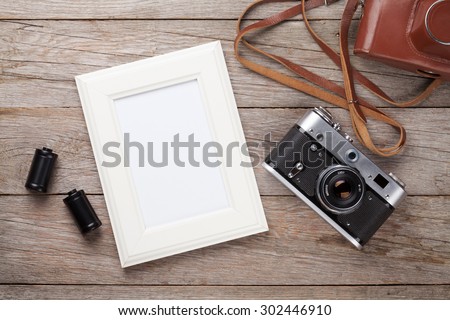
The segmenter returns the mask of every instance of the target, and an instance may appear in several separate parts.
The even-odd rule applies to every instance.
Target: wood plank
[[[444,285],[404,286],[400,285],[386,286],[114,286],[90,285],[0,285],[0,299],[30,299],[65,299],[74,300],[97,299],[106,300],[125,299],[129,300],[196,299],[202,300],[215,299],[259,299],[263,300],[286,299],[302,300],[317,299],[390,299],[450,299],[450,285]]]
[[[79,101],[74,80],[75,75],[93,71],[217,40],[222,41],[237,102],[240,108],[283,107],[293,107],[324,104],[317,99],[278,84],[246,69],[238,63],[233,54],[233,42],[235,34],[235,21],[159,21],[39,21],[0,21],[0,107],[77,107]],[[302,23],[298,21],[293,21],[262,34],[255,43],[265,44],[262,48],[283,56],[288,57],[331,80],[342,83],[341,75],[336,66],[322,54],[307,33]],[[354,58],[355,66],[364,71],[370,78],[395,99],[405,100],[413,96],[424,87],[425,81],[411,74],[370,61]],[[338,21],[317,21],[312,24],[317,27],[319,33],[337,49],[339,40],[335,35],[339,28]],[[447,106],[450,93],[450,84],[447,83],[421,105],[425,106]],[[362,97],[382,106],[387,105],[359,88]],[[279,66],[243,51],[249,57],[281,71]],[[272,88],[269,95],[266,88]]]
[[[81,109],[82,108],[0,108],[0,166],[2,170],[0,177],[0,194],[29,194],[24,185],[35,148],[46,146],[54,149],[59,156],[54,176],[49,189],[49,193],[65,193],[74,188],[84,187],[88,193],[102,193],[90,143]],[[401,155],[388,159],[366,153],[382,168],[388,172],[392,171],[406,182],[409,195],[449,195],[450,186],[449,171],[450,145],[448,141],[450,114],[438,108],[430,108],[426,118],[422,109],[389,110],[389,114],[405,123],[408,134],[407,146]],[[249,143],[258,143],[258,148],[250,148],[258,157],[258,163],[262,161],[267,153],[266,146],[263,141],[267,139],[266,134],[271,133],[273,141],[279,141],[296,120],[304,114],[305,109],[267,109],[241,109],[240,114],[246,136]],[[259,166],[255,169],[261,195],[287,195],[291,193],[263,169]],[[374,140],[384,144],[396,137],[390,128],[381,125],[374,127]],[[334,109],[335,117],[341,122],[344,129],[351,133],[347,111]]]
[[[123,269],[120,266],[104,202],[103,196],[90,196],[91,201],[104,225],[97,232],[85,237],[81,236],[62,202],[63,196],[4,196],[0,197],[0,257],[0,284],[65,284],[144,285],[187,285],[191,286],[216,285],[372,285],[390,284],[433,285],[447,284],[450,277],[450,217],[448,213],[450,197],[408,197],[404,204],[391,216],[363,251],[357,250],[295,197],[262,197],[270,228],[269,232]]]
[[[54,0],[50,1],[38,0],[31,2],[24,0],[3,0],[0,6],[0,19],[120,19],[236,19],[247,6],[253,2],[252,0],[243,1],[239,0],[215,1],[200,0],[192,1],[170,0],[153,0],[149,1],[131,0],[98,0],[94,2],[89,0],[81,0],[69,2],[61,0]],[[340,18],[344,2],[342,1],[331,6],[316,9],[310,13],[312,18],[332,18],[336,19]],[[255,11],[249,18],[266,17],[270,12],[274,13],[284,8],[288,8],[295,5],[294,1],[284,4],[271,4]]]
[[[298,199],[292,195],[260,167],[255,170],[271,230],[266,233],[148,263],[123,270],[120,266],[73,78],[76,75],[216,40],[222,41],[247,141],[261,143],[266,133],[272,132],[272,140],[279,140],[306,108],[324,104],[315,99],[272,82],[243,68],[234,58],[232,48],[236,18],[252,0],[208,1],[151,0],[47,1],[2,0],[0,8],[0,299],[255,299],[450,299],[450,278],[449,155],[449,116],[450,82],[441,88],[420,106],[430,109],[394,110],[386,107],[385,111],[405,123],[408,131],[408,146],[401,155],[390,159],[372,158],[387,171],[393,171],[407,183],[410,195],[362,252],[357,251]],[[256,42],[263,48],[298,62],[334,81],[342,83],[339,71],[319,53],[299,21],[291,21],[258,36]],[[353,57],[354,64],[395,98],[404,100],[424,88],[423,80],[405,72]],[[23,188],[34,147],[53,146],[60,156],[49,195],[30,194]],[[75,187],[85,189],[104,224],[98,232],[85,237],[80,235],[62,202],[62,194]],[[310,15],[319,33],[336,48],[338,24],[344,1],[315,10]],[[265,17],[293,4],[268,5],[250,15],[250,19]],[[375,129],[376,140],[385,143],[392,137],[392,131],[382,126]],[[349,124],[345,111],[334,110],[348,132]],[[262,147],[256,150],[261,160],[266,155]],[[351,37],[354,42],[357,24],[355,20]],[[246,51],[248,57],[263,61]],[[386,104],[369,97],[384,108]],[[364,98],[370,96],[358,87]],[[263,62],[281,71],[278,66]],[[1,19],[27,19],[13,21]]]

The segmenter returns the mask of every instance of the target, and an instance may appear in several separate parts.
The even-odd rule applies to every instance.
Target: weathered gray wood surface
[[[107,216],[103,196],[90,195],[90,199],[104,225],[98,232],[84,238],[79,233],[62,201],[63,196],[6,196],[0,197],[0,203],[3,210],[1,219],[0,250],[4,260],[0,266],[0,282],[11,284],[94,284],[213,285],[309,285],[444,284],[443,279],[450,279],[450,240],[448,208],[450,204],[450,196],[429,197],[417,196],[409,197],[372,239],[370,244],[361,252],[356,250],[302,202],[294,196],[263,197],[263,203],[270,228],[269,232],[190,252],[125,269],[120,268],[111,228]]]
[[[0,299],[21,298],[117,298],[323,298],[450,298],[450,250],[449,115],[450,85],[446,84],[418,107],[402,110],[391,108],[373,98],[369,98],[406,125],[409,142],[402,154],[390,159],[373,158],[384,170],[394,172],[407,183],[410,195],[362,252],[355,250],[305,205],[260,168],[255,169],[270,228],[270,232],[124,269],[120,268],[116,250],[73,77],[80,74],[216,40],[222,41],[230,74],[247,140],[261,142],[269,131],[276,142],[306,109],[323,103],[313,98],[276,84],[243,68],[233,57],[232,44],[235,33],[235,19],[250,1],[150,1],[124,0],[43,1],[3,0],[0,4]],[[300,21],[291,21],[258,37],[256,42],[271,52],[286,56],[337,82],[341,81],[339,71],[319,53]],[[405,100],[424,86],[424,80],[405,72],[356,58],[354,63],[394,98]],[[85,189],[104,224],[100,231],[85,238],[80,235],[62,202],[62,194],[75,187]],[[60,156],[48,196],[31,194],[23,188],[34,148],[52,146]],[[313,24],[325,39],[336,46],[341,3],[312,11]],[[395,135],[390,128],[379,126],[373,128],[376,140],[383,144],[393,140]],[[351,134],[350,125],[345,111],[335,109],[334,114]],[[264,17],[278,10],[276,5],[258,10],[250,18]],[[265,155],[263,148],[258,148],[260,159]]]
[[[121,19],[142,19],[146,20],[163,19],[211,20],[218,19],[236,19],[251,1],[233,0],[217,1],[197,0],[193,1],[171,0],[124,0],[81,0],[68,2],[63,0],[41,0],[37,1],[17,0],[3,0],[0,6],[0,19],[7,19]],[[282,8],[287,8],[296,2],[292,1],[285,4],[272,4],[261,9],[257,9],[251,17],[256,18],[267,17],[267,8],[272,8],[275,12]],[[335,11],[322,7],[311,13],[311,17],[336,19]],[[342,9],[342,4],[337,2],[332,9]]]
[[[76,107],[80,103],[73,80],[74,76],[80,74],[165,53],[215,40],[221,40],[225,51],[228,66],[238,106],[244,108],[296,107],[317,105],[319,102],[306,95],[280,85],[274,85],[273,81],[260,76],[246,70],[237,62],[233,55],[233,43],[236,25],[235,21],[212,21],[208,20],[194,21],[149,21],[143,20],[131,21],[0,21],[0,55],[3,81],[0,81],[0,107]],[[312,41],[302,23],[292,21],[279,28],[272,29],[259,37],[256,43],[269,44],[261,47],[274,53],[291,58],[330,79],[341,83],[341,74]],[[408,73],[365,60],[355,59],[355,65],[384,90],[394,98],[400,100],[406,100],[423,87],[426,81]],[[323,38],[338,48],[338,40],[335,35],[340,26],[338,21],[326,20],[313,22]],[[447,102],[444,92],[449,91],[450,84],[441,87],[431,98],[423,102],[421,106],[445,106]],[[382,106],[387,104],[375,99],[364,91],[362,96]],[[274,87],[273,92],[267,92],[267,87]],[[276,68],[276,64],[269,64]]]
[[[438,297],[448,297],[450,285],[441,285],[427,286],[413,285],[407,286],[401,285],[379,286],[250,286],[149,286],[88,285],[2,285],[0,289],[0,299],[13,299],[19,297],[23,299],[34,299],[38,298],[55,299],[65,298],[78,300],[89,299],[116,299],[120,296],[122,299],[133,300],[146,299],[150,300],[163,299],[209,299],[213,297],[219,299],[246,299],[250,297],[264,300],[271,299],[275,296],[279,299],[380,299],[410,299],[414,297],[418,299],[432,299]]]
[[[49,190],[50,193],[66,193],[74,186],[84,186],[87,192],[96,194],[102,192],[83,115],[80,107],[72,108],[0,108],[0,126],[4,134],[0,137],[0,165],[6,169],[2,174],[4,180],[0,186],[0,194],[30,194],[23,186],[35,147],[49,146],[58,151],[59,157],[54,178]],[[414,108],[410,109],[391,109],[387,111],[396,119],[408,119],[404,121],[408,134],[408,144],[401,156],[387,159],[371,155],[384,170],[394,172],[406,182],[409,195],[448,195],[450,186],[449,173],[450,146],[448,142],[448,136],[442,133],[450,131],[448,118],[442,108],[431,108],[427,109]],[[272,141],[279,141],[287,131],[306,110],[302,108],[282,109],[271,108],[257,109],[243,109],[239,110],[247,141],[260,143],[260,148],[250,148],[258,154],[260,163],[267,153],[263,143],[270,132]],[[261,195],[289,195],[289,191],[258,166],[256,172]],[[396,138],[396,133],[390,128],[373,124],[374,138],[381,144],[389,142]],[[334,113],[347,131],[351,132],[351,126],[346,111],[335,108]]]

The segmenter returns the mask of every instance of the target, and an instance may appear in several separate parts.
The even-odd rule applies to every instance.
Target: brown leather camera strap
[[[406,102],[396,102],[371,81],[351,66],[348,46],[348,33],[352,19],[359,5],[359,0],[348,0],[342,17],[340,31],[340,53],[337,53],[314,32],[306,16],[306,11],[324,5],[333,3],[339,0],[301,0],[301,3],[281,12],[247,26],[241,29],[242,20],[250,11],[262,4],[277,2],[290,2],[294,0],[258,0],[247,7],[238,20],[237,31],[234,47],[237,60],[247,68],[287,86],[298,90],[345,109],[349,110],[355,133],[360,142],[372,151],[383,156],[391,156],[399,153],[406,140],[406,134],[402,125],[365,100],[357,97],[354,85],[354,79],[363,86],[388,103],[400,107],[405,107],[417,104],[427,97],[443,82],[439,79],[434,79],[423,92],[413,99]],[[247,33],[274,26],[298,15],[302,15],[305,24],[309,32],[315,41],[333,62],[342,69],[344,83],[343,87],[319,75],[315,74],[285,58],[267,52],[254,46],[244,38]],[[399,133],[399,138],[396,144],[390,147],[379,147],[375,145],[370,136],[366,117],[386,123],[394,127]],[[240,42],[248,48],[279,63],[305,80],[294,78],[249,60],[241,56],[239,50]]]

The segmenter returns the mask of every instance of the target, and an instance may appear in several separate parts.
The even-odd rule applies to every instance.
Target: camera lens
[[[345,200],[349,198],[352,193],[352,187],[350,183],[346,180],[345,179],[341,179],[337,181],[336,181],[332,187],[332,190],[334,194],[334,196],[340,199]]]
[[[339,165],[326,168],[319,176],[316,187],[316,194],[318,199],[324,208],[333,213],[338,214],[346,214],[352,212],[360,206],[365,190],[364,186],[365,186],[363,179],[356,170],[350,167]]]

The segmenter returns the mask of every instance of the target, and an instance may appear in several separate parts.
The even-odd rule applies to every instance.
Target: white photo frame
[[[83,75],[77,76],[76,81],[85,117],[122,267],[126,267],[269,230],[268,229],[253,170],[248,152],[220,42],[216,41],[203,45]],[[212,141],[224,146],[236,145],[227,164],[213,167],[200,166],[180,167],[170,164],[161,169],[146,163],[142,167],[140,148],[136,148],[138,156],[129,154],[129,166],[122,164],[108,167],[111,163],[111,154],[106,155],[105,148],[110,142],[115,142],[117,159],[125,160],[125,142],[128,133],[130,140],[141,143],[167,140],[178,129],[180,138],[194,131],[201,142]],[[160,161],[164,154],[161,147]]]

